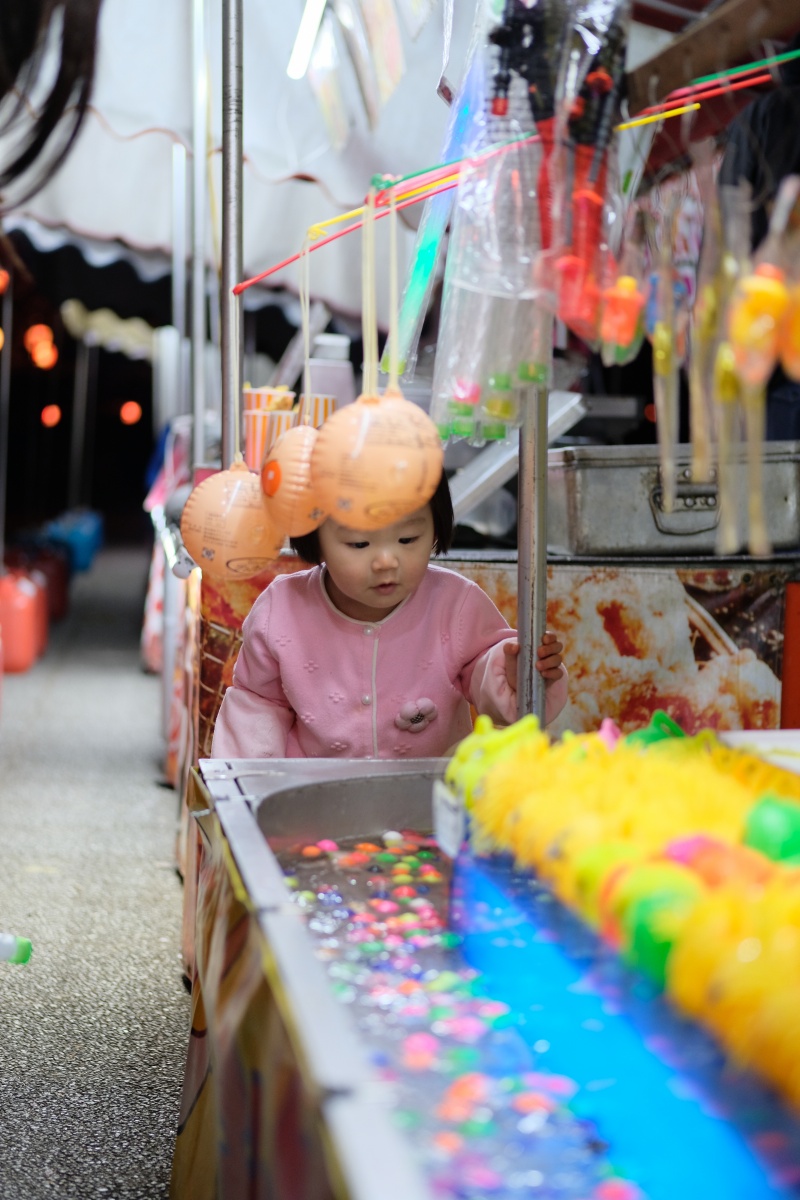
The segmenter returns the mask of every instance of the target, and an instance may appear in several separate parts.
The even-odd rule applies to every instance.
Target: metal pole
[[[86,371],[85,433],[83,463],[82,502],[85,507],[91,508],[93,476],[95,459],[95,450],[97,419],[97,386],[100,346],[94,342],[87,344]]]
[[[193,0],[193,14],[192,35],[194,92],[193,119],[192,258],[192,315],[191,319],[192,363],[193,463],[195,467],[205,460],[205,367],[206,311],[205,273],[207,166],[207,86],[205,19],[204,0]]]
[[[222,388],[222,467],[230,466],[239,448],[238,421],[240,385],[242,374],[242,340],[240,334],[241,298],[233,295],[233,286],[242,279],[243,267],[242,231],[243,147],[243,0],[223,0],[223,61],[222,218],[221,340]]]
[[[4,572],[6,501],[8,485],[8,450],[10,415],[10,394],[13,329],[13,278],[10,274],[2,304],[2,330],[5,338],[0,358],[0,575]]]
[[[73,390],[70,469],[68,488],[67,507],[71,510],[79,507],[82,500],[82,481],[86,435],[87,410],[89,375],[89,348],[82,339],[77,345]]]
[[[185,145],[178,143],[173,145],[172,156],[172,199],[173,203],[172,222],[172,323],[182,339],[187,336],[186,310],[187,286],[187,251],[188,247],[187,224],[187,179],[186,172],[187,158]]]
[[[541,674],[535,670],[536,653],[546,626],[547,572],[547,504],[548,388],[542,386],[527,389],[522,397],[522,422],[519,433],[518,522],[518,634],[520,649],[518,661],[518,718],[530,713],[537,716],[543,728],[545,715],[545,682]]]

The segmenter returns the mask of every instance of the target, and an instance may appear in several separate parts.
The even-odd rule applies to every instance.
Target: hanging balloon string
[[[362,392],[366,395],[373,395],[377,394],[378,358],[375,283],[375,231],[374,222],[375,206],[374,201],[375,195],[374,188],[370,188],[366,206],[363,227],[362,264],[362,326],[363,348],[363,369]]]
[[[395,193],[393,189],[390,194],[390,268],[389,272],[390,290],[389,384],[387,389],[390,394],[399,393],[399,367],[397,350],[399,321],[398,247],[397,242],[397,209]]]
[[[310,244],[307,236],[300,252],[299,292],[304,351],[303,388],[298,419],[298,424],[308,424],[310,420],[311,409],[310,344],[310,269],[309,254]]]
[[[241,402],[242,398],[241,381],[237,366],[234,384],[232,390],[233,430],[233,463],[243,462],[243,457],[241,446]],[[241,335],[240,317],[242,304],[231,298],[231,306],[232,326],[231,331],[232,343],[237,364]]]

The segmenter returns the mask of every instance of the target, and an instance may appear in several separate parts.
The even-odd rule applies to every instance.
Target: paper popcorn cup
[[[260,471],[267,453],[281,435],[297,423],[298,412],[276,412],[259,409],[246,409],[243,414],[244,424],[244,458],[247,465],[251,470]]]
[[[281,411],[276,412],[259,409],[245,409],[244,414],[244,458],[247,465],[251,470],[260,471],[267,453],[283,433],[297,424],[298,413]]]
[[[291,411],[297,394],[285,388],[262,387],[255,388],[245,385],[242,394],[242,410],[253,409],[276,411]]]
[[[303,394],[300,399],[300,423],[306,421],[317,429],[332,415],[336,408],[336,400],[334,396],[321,394],[313,394],[308,398]]]
[[[260,471],[267,447],[266,443],[268,422],[271,414],[265,410],[254,408],[246,408],[243,413],[244,431],[244,458],[247,465],[251,470]]]

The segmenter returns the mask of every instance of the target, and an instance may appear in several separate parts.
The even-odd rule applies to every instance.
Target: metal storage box
[[[658,446],[571,447],[549,451],[548,522],[548,550],[553,554],[594,557],[607,556],[675,556],[714,553],[719,515],[716,473],[711,483],[692,483],[690,471],[690,446],[678,446],[676,502],[672,514],[663,510]],[[800,441],[764,443],[765,514],[774,550],[800,548]],[[734,467],[738,505],[738,526],[744,550],[747,531],[747,467],[743,451],[738,452]]]

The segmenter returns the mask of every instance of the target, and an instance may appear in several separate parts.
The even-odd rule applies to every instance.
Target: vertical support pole
[[[545,680],[535,668],[537,650],[546,627],[547,573],[547,505],[548,389],[545,385],[526,389],[521,398],[522,422],[519,433],[518,522],[518,632],[519,642],[517,704],[519,717],[531,713],[537,716],[543,728],[545,715]]]
[[[6,516],[6,502],[8,486],[8,454],[10,411],[10,394],[13,333],[13,277],[9,272],[9,280],[2,300],[2,328],[5,340],[0,355],[0,576],[4,571],[5,532]]]
[[[223,121],[222,164],[223,182],[221,312],[222,411],[222,467],[229,467],[239,449],[239,401],[242,370],[241,297],[233,295],[233,286],[242,279],[243,263],[242,233],[243,91],[243,0],[223,0]]]
[[[89,378],[89,347],[82,339],[77,346],[73,388],[70,465],[68,486],[67,507],[71,510],[79,507],[83,498],[82,482],[86,436]]]
[[[187,292],[187,260],[188,242],[187,219],[187,158],[185,145],[176,142],[172,151],[172,323],[179,333],[181,340],[187,336],[186,306]]]
[[[94,467],[97,419],[97,384],[99,365],[100,346],[93,340],[87,343],[86,375],[85,428],[80,503],[84,507],[91,508],[91,503]]]
[[[205,359],[206,325],[205,260],[207,205],[207,96],[208,86],[206,56],[205,13],[204,0],[193,0],[192,44],[193,72],[193,159],[192,216],[192,309],[191,330],[192,352],[192,402],[193,424],[192,458],[195,468],[205,460]]]

